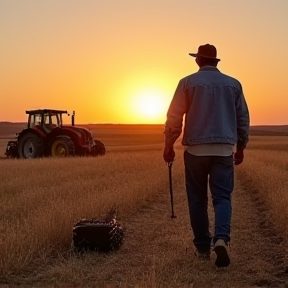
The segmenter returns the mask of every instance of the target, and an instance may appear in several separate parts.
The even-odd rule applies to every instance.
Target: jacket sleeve
[[[167,119],[165,123],[165,128],[164,132],[165,138],[165,145],[169,147],[173,146],[173,145],[180,135],[181,135],[183,122],[183,117],[186,112],[186,104],[185,89],[184,84],[182,78],[178,84],[167,113]]]
[[[248,107],[241,86],[240,94],[236,101],[236,105],[237,125],[237,133],[238,139],[237,144],[237,148],[241,149],[245,149],[247,144],[249,140],[249,134],[250,120]]]

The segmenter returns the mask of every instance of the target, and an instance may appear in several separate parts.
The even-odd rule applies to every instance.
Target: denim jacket
[[[231,77],[220,72],[216,67],[208,66],[203,66],[199,71],[180,80],[167,113],[167,119],[165,125],[165,145],[172,146],[180,135],[182,131],[183,117],[185,114],[185,119],[184,132],[182,142],[183,145],[191,145],[215,143],[222,143],[234,145],[237,144],[237,147],[244,149],[248,143],[249,127],[250,122],[248,108],[243,94],[242,87],[239,81]]]

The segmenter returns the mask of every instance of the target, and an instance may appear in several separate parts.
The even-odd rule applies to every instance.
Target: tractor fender
[[[70,127],[61,127],[53,129],[47,136],[47,139],[48,147],[51,147],[52,144],[57,137],[67,137],[72,140],[75,145],[77,146],[81,145],[82,141],[81,139],[84,138],[84,135],[78,130],[74,128],[70,129]]]
[[[86,143],[90,135],[88,129],[86,132],[84,128],[81,128],[76,126],[72,127],[70,126],[66,126],[62,129],[68,134],[72,136],[71,137],[76,146],[81,146]],[[92,141],[92,137],[91,135],[91,139]]]
[[[34,135],[38,137],[42,140],[43,144],[43,150],[45,150],[45,141],[43,141],[46,135],[45,134],[43,131],[36,127],[32,127],[34,128],[28,128],[23,130],[19,133],[18,133],[17,137],[17,141],[18,145],[20,140],[22,140],[20,139],[26,135],[26,134],[31,133],[36,134]]]
[[[19,143],[19,139],[23,137],[25,134],[29,133],[33,133],[40,138],[43,139],[46,135],[43,131],[36,127],[32,127],[34,128],[29,128],[25,129],[18,134],[17,140]]]
[[[66,126],[63,128],[63,129],[68,132],[67,133],[71,134],[69,133],[76,135],[80,138],[82,137],[82,132],[78,127],[74,126],[75,127]]]

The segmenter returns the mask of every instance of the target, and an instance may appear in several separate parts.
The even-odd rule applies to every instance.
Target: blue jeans
[[[214,243],[219,239],[223,239],[226,243],[230,242],[230,228],[232,208],[231,205],[231,196],[234,186],[234,171],[233,156],[196,156],[185,151],[184,153],[185,175],[186,187],[191,225],[194,235],[193,243],[198,251],[203,252],[210,250],[211,240],[211,235],[209,231],[208,204],[208,180],[212,197],[212,201],[214,209],[215,219],[215,228],[213,241]]]

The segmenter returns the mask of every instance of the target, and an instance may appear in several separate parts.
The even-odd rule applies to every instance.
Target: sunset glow
[[[75,0],[67,1],[33,0],[27,1],[16,0],[12,1],[0,1],[0,33],[2,43],[0,57],[0,121],[8,121],[17,122],[26,120],[25,110],[43,108],[63,109],[76,112],[76,118],[78,123],[165,123],[167,109],[180,79],[198,70],[198,66],[188,53],[197,51],[199,45],[209,43],[217,46],[220,71],[236,78],[241,82],[250,111],[252,125],[287,124],[288,90],[286,86],[288,71],[288,22],[287,17],[288,1],[279,1],[273,6],[270,0],[241,1],[237,0],[230,2],[226,0],[212,1],[198,1],[196,14],[194,1],[189,0],[177,1],[144,1],[120,0],[102,1],[89,0],[81,1]],[[275,57],[281,59],[275,62]]]
[[[139,118],[139,119],[143,119],[141,120],[148,123],[158,123],[163,118],[163,114],[167,113],[166,112],[167,104],[165,101],[164,96],[159,93],[151,91],[144,91],[139,93],[133,98],[134,102],[133,104],[132,102],[132,110],[134,113],[136,118],[137,114]]]

